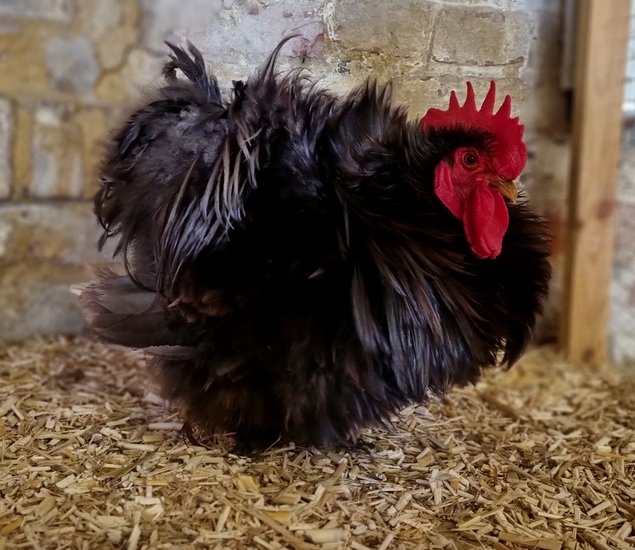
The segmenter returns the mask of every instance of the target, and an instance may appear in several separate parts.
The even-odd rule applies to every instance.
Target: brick
[[[510,1],[515,1],[513,0],[444,0],[444,3],[451,5],[455,4],[456,5],[470,7],[470,8],[477,7],[483,7],[496,8],[501,9],[510,7]],[[532,0],[515,0],[518,5],[518,3],[525,3]],[[522,9],[522,5],[521,7],[518,9]]]
[[[109,120],[109,111],[95,108],[84,108],[77,112],[74,117],[74,123],[81,135],[81,143],[80,152],[82,160],[83,172],[83,181],[81,186],[80,195],[87,197],[92,197],[98,186],[98,176],[104,150],[103,144],[107,141],[109,128],[112,123]]]
[[[37,104],[33,111],[33,119],[30,129],[27,120],[20,122],[24,127],[20,132],[27,135],[19,137],[20,155],[16,155],[16,165],[21,166],[20,170],[21,174],[18,180],[22,191],[21,196],[40,198],[79,198],[92,196],[96,189],[98,168],[104,143],[108,134],[108,110],[85,107],[78,110],[73,106],[65,103]],[[31,139],[28,152],[28,166],[24,166],[24,146],[22,142],[27,138]],[[25,118],[26,114],[22,113],[21,118]]]
[[[86,94],[92,91],[92,87],[100,73],[100,69],[97,62],[93,45],[86,37],[56,37],[48,41],[45,46],[47,67],[54,87],[61,91]]]
[[[0,98],[0,199],[5,199],[9,197],[11,192],[11,180],[12,176],[11,161],[11,144],[13,133],[13,115],[10,101]]]
[[[7,205],[0,206],[0,310],[3,314],[0,318],[0,340],[19,340],[35,334],[74,334],[84,329],[85,324],[76,304],[76,297],[69,292],[71,284],[87,281],[91,278],[91,266],[95,264],[110,264],[114,245],[110,245],[101,253],[96,250],[96,242],[101,231],[92,212],[92,203],[56,203],[51,204],[39,204]]]
[[[130,103],[137,103],[145,87],[154,88],[161,80],[161,70],[164,63],[167,59],[167,51],[162,57],[137,48],[129,52],[122,67],[119,71],[106,73],[99,81],[95,89],[95,94],[97,98],[106,103],[128,107]]]
[[[72,118],[72,106],[64,104],[41,105],[36,108],[34,118],[31,167],[32,177],[27,192],[28,196],[40,198],[56,198],[63,197],[76,198],[83,195],[83,172],[81,154],[81,136]]]
[[[33,131],[33,109],[26,106],[22,106],[18,104],[15,109],[14,116],[14,133],[12,157],[12,172],[15,195],[19,196],[24,194],[25,190],[29,188],[31,181],[32,135]]]
[[[110,264],[114,245],[110,245],[101,253],[96,250],[96,243],[101,231],[92,212],[92,203],[7,204],[0,206],[0,310],[3,314],[0,318],[0,340],[17,340],[36,334],[75,334],[86,326],[76,304],[76,297],[69,292],[70,284],[89,281],[92,264]]]
[[[60,22],[68,22],[72,17],[73,4],[71,0],[2,0],[0,3],[0,16],[19,18],[39,19]]]
[[[432,19],[432,6],[427,2],[408,0],[399,0],[391,2],[378,2],[374,0],[343,0],[336,4],[334,17],[335,21],[334,38],[345,48],[395,55],[405,58],[422,58],[428,50],[430,37],[430,23]]]
[[[85,322],[76,302],[76,298],[70,291],[70,282],[55,283],[46,278],[38,282],[9,285],[3,285],[0,289],[0,310],[4,313],[0,317],[0,341],[18,341],[36,334],[43,335],[76,334],[85,329]],[[78,281],[83,278],[77,277]]]
[[[42,45],[53,32],[47,25],[31,22],[23,22],[19,25],[12,26],[0,30],[0,69],[0,94],[20,101],[37,96],[52,98],[60,95],[57,90],[51,88]]]
[[[73,203],[26,204],[9,204],[0,206],[0,265],[23,262],[48,262],[52,265],[74,265],[86,262],[98,262],[107,260],[111,255],[112,247],[103,253],[96,252],[96,244],[101,230],[92,211],[92,203],[75,202]]]
[[[509,8],[513,10],[519,9],[520,10],[524,10],[528,12],[545,12],[558,13],[562,8],[562,2],[555,2],[552,0],[509,0]]]
[[[124,0],[82,0],[77,5],[74,26],[81,35],[89,38],[94,45],[101,69],[111,70],[123,64],[126,52],[135,46],[139,39],[141,19],[141,13],[137,3]]]
[[[201,50],[211,70],[217,75],[222,86],[229,86],[232,80],[243,79],[259,66],[282,38],[293,33],[299,33],[301,37],[290,42],[281,52],[281,67],[285,67],[284,58],[290,57],[313,58],[321,56],[324,45],[324,27],[321,13],[315,2],[308,0],[285,1],[265,3],[250,0],[222,1],[196,0],[187,10],[183,10],[181,2],[170,0],[142,0],[143,13],[141,32],[141,48],[131,49],[121,71],[107,73],[97,82],[96,95],[100,101],[124,105],[139,97],[140,91],[148,86],[152,87],[160,80],[161,68],[167,57],[168,49],[163,42],[167,39],[183,45],[188,39]]]
[[[188,29],[188,33],[197,33],[208,29],[212,31],[216,25],[222,5],[222,0],[191,0],[187,5],[187,10],[181,0],[141,0],[141,4],[144,14],[142,33],[142,46],[156,53],[161,53],[165,51],[164,40],[175,37],[175,31],[182,29]],[[222,38],[231,39],[228,35]]]
[[[530,34],[530,23],[526,13],[518,11],[507,11],[483,8],[461,7],[447,7],[440,10],[436,19],[431,60],[445,64],[489,66],[526,63],[529,48]]]
[[[231,6],[220,11],[208,27],[202,29],[188,30],[188,36],[208,54],[213,69],[221,73],[226,73],[228,78],[243,78],[255,67],[260,65],[282,38],[291,34],[297,34],[301,36],[289,42],[280,52],[281,61],[289,57],[312,58],[321,57],[324,44],[324,25],[318,3],[308,0],[287,0],[275,2],[262,2],[250,0],[236,0]]]
[[[99,39],[108,33],[119,24],[122,23],[122,6],[123,2],[120,0],[81,0],[78,4],[76,10],[76,24],[81,30],[83,36],[87,36],[93,39]]]
[[[404,75],[394,78],[396,99],[408,107],[409,114],[414,118],[421,118],[429,108],[435,107],[443,109],[447,108],[451,91],[456,90],[460,99],[464,99],[465,91],[465,78],[448,75],[438,76],[440,75],[431,76],[424,72]],[[480,82],[473,78],[477,96],[483,97],[489,85],[489,81]]]

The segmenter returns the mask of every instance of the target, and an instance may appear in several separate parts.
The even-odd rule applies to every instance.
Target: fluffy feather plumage
[[[550,279],[545,224],[523,204],[509,205],[510,222],[501,254],[494,260],[480,260],[471,251],[460,223],[441,203],[433,191],[434,167],[459,146],[483,146],[489,135],[461,128],[420,130],[392,100],[390,87],[370,82],[341,99],[315,87],[300,70],[277,76],[273,68],[280,45],[253,79],[234,83],[232,98],[224,101],[215,78],[207,76],[202,56],[190,45],[190,55],[175,45],[158,98],[136,112],[114,137],[102,170],[102,187],[96,198],[96,212],[105,229],[102,241],[116,237],[129,274],[121,277],[107,272],[88,285],[79,299],[95,332],[105,340],[147,350],[166,396],[179,404],[187,422],[209,432],[232,431],[246,445],[267,444],[279,438],[318,444],[351,442],[361,427],[383,422],[404,405],[476,379],[483,367],[496,363],[499,351],[506,365],[515,362],[527,344]]]

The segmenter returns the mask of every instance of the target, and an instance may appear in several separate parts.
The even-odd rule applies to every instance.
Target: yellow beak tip
[[[490,181],[490,185],[495,188],[506,198],[512,203],[516,202],[518,198],[518,190],[515,182],[511,180],[506,180],[498,179]]]

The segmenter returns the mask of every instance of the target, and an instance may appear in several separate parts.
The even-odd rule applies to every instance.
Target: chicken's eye
[[[475,167],[476,166],[478,162],[478,158],[476,154],[472,152],[468,152],[463,155],[463,163],[466,167],[471,168]]]

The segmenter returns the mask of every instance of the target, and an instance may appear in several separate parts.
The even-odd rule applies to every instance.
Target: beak
[[[489,181],[489,185],[494,188],[498,190],[503,196],[509,200],[512,204],[516,202],[518,197],[518,191],[515,182],[511,180],[493,179]]]

